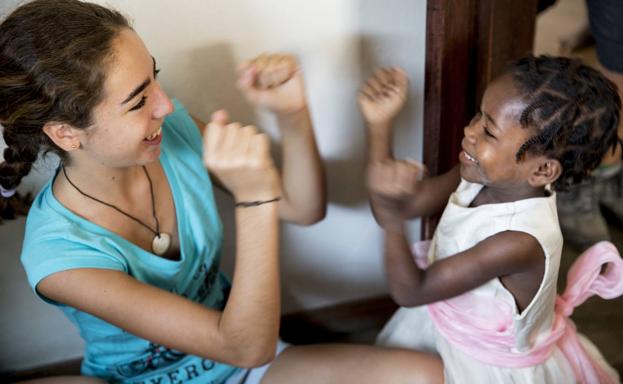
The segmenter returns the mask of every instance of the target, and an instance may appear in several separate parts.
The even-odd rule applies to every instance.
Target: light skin
[[[375,216],[385,233],[385,264],[391,294],[401,306],[416,306],[450,298],[469,291],[495,278],[499,278],[515,299],[519,312],[527,307],[539,288],[544,270],[544,254],[536,239],[522,232],[506,231],[494,235],[482,241],[472,248],[434,263],[426,270],[420,269],[414,262],[404,225],[404,219],[432,215],[441,211],[461,179],[485,185],[470,206],[477,207],[482,205],[509,202],[546,195],[545,186],[560,177],[561,167],[558,160],[527,153],[521,161],[516,161],[515,156],[521,145],[535,133],[532,129],[519,126],[519,117],[525,106],[509,75],[500,77],[489,86],[483,98],[481,110],[464,130],[463,149],[459,156],[460,164],[445,174],[435,177],[423,178],[422,167],[387,156],[377,156],[390,151],[375,150],[374,145],[388,145],[391,135],[390,125],[395,113],[387,113],[388,118],[379,119],[369,105],[392,105],[401,103],[396,92],[384,95],[377,92],[370,95],[370,80],[360,95],[360,103],[371,139],[368,173],[368,187]],[[374,74],[375,81],[382,84],[385,80]],[[382,144],[373,141],[380,136]]]
[[[142,338],[187,353],[243,367],[259,366],[273,359],[278,335],[280,312],[278,245],[278,220],[280,213],[288,220],[311,223],[323,216],[325,211],[297,213],[297,205],[288,199],[288,185],[284,185],[270,156],[268,137],[253,127],[229,122],[217,114],[204,130],[204,161],[210,173],[230,192],[236,201],[268,200],[283,194],[285,209],[273,203],[236,210],[236,259],[231,293],[223,311],[212,310],[179,296],[141,282],[122,272],[98,269],[77,269],[56,273],[42,280],[36,288],[44,296],[94,315]],[[157,134],[165,116],[172,111],[172,103],[155,79],[153,59],[141,40],[132,30],[123,30],[113,42],[114,59],[107,67],[103,101],[95,108],[93,127],[83,130],[52,121],[43,129],[57,145],[68,152],[70,160],[65,169],[72,181],[86,192],[111,203],[153,226],[149,186],[140,166],[145,165],[153,181],[157,211],[162,231],[172,235],[172,249],[162,257],[179,259],[179,239],[176,224],[176,213],[167,179],[158,160],[160,149]],[[143,249],[150,251],[153,233],[113,210],[80,195],[61,174],[55,180],[52,191],[62,204],[79,215],[118,234]],[[323,186],[321,168],[317,159],[310,159],[317,171],[308,173],[299,183]],[[288,96],[287,91],[278,97],[263,89],[253,89],[277,109]],[[324,207],[324,193],[320,190],[307,202],[314,207]],[[310,122],[303,135],[312,138]],[[302,114],[306,110],[304,102],[301,110],[291,112]],[[316,148],[307,150],[306,154],[317,152]],[[297,173],[290,171],[284,180]]]
[[[313,127],[306,100],[303,73],[293,56],[282,54],[263,54],[254,59],[241,63],[238,68],[238,87],[250,104],[271,111],[275,114],[282,137],[282,153],[283,165],[281,170],[282,184],[282,199],[278,204],[280,219],[306,225],[312,224],[322,219],[326,212],[326,180],[322,163],[315,140]],[[213,114],[212,121],[227,125],[229,117],[226,111],[220,110]],[[193,117],[198,126],[205,130],[206,124],[197,117]],[[220,184],[219,179],[214,180]]]

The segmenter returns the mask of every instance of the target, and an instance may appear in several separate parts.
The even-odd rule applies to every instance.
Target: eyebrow
[[[484,112],[482,112],[486,119],[492,123],[494,127],[500,130],[499,126],[497,125],[495,121],[490,115],[483,111]]]
[[[125,100],[120,103],[120,105],[123,105],[127,103],[134,98],[139,94],[151,83],[151,79],[147,78],[129,94]],[[156,67],[156,62],[154,57],[152,56],[153,66],[155,70]]]
[[[150,84],[151,80],[149,78],[145,80],[131,92],[125,100],[121,102],[121,106],[127,103],[139,94]]]

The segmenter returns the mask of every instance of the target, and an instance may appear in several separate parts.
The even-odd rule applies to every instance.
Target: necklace
[[[139,219],[122,210],[114,205],[103,201],[84,192],[75,185],[69,178],[63,165],[62,167],[63,173],[68,182],[80,193],[86,197],[112,208],[138,223],[150,231],[155,235],[152,241],[152,251],[159,256],[163,255],[169,248],[171,243],[171,238],[169,234],[160,231],[159,221],[156,214],[155,204],[155,200],[152,181],[145,166],[141,166],[147,178],[149,183],[151,197],[152,213],[156,223],[156,228],[155,230]]]

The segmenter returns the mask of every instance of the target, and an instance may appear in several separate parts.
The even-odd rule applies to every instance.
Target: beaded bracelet
[[[281,197],[278,197],[268,200],[249,201],[237,202],[235,203],[235,207],[243,207],[241,208],[253,207],[269,203],[277,202],[277,201],[281,200]]]

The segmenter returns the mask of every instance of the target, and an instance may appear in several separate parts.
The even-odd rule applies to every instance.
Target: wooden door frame
[[[489,81],[501,73],[510,62],[532,51],[538,0],[427,0],[425,89],[424,106],[424,120],[423,159],[431,175],[438,175],[451,169],[457,162],[464,127],[477,110],[478,103]],[[422,221],[422,239],[431,239],[439,217],[430,217]]]

